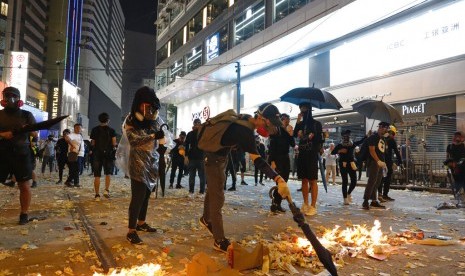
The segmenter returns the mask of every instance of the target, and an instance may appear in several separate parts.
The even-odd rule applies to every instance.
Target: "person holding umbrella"
[[[378,202],[377,197],[377,188],[380,184],[382,180],[383,176],[383,170],[388,170],[385,161],[385,154],[386,146],[385,137],[389,128],[390,124],[386,122],[380,122],[378,126],[378,131],[374,133],[369,137],[367,142],[369,150],[367,160],[367,171],[368,179],[364,194],[362,208],[369,211],[370,208],[378,208],[385,209],[385,207]],[[371,204],[369,204],[369,200],[371,200]]]
[[[318,176],[318,162],[319,158],[318,154],[321,150],[324,139],[321,123],[315,120],[312,115],[311,103],[299,103],[300,112],[294,130],[294,137],[299,138],[298,148],[299,152],[297,164],[297,170],[298,178],[302,180],[302,191],[304,202],[300,211],[306,215],[315,215],[317,212],[316,204],[318,195],[318,188],[317,184]],[[309,204],[309,191],[311,191],[311,204]]]

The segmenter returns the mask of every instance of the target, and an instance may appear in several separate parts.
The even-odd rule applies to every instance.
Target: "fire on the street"
[[[162,270],[160,265],[158,264],[154,264],[150,263],[148,264],[144,264],[140,266],[135,266],[131,268],[127,269],[123,268],[124,269],[117,269],[112,271],[107,274],[94,273],[93,275],[96,276],[104,275],[117,276],[140,276],[144,275],[159,276],[165,275],[164,271]]]

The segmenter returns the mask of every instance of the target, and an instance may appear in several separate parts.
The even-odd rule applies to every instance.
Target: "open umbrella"
[[[401,114],[391,105],[380,100],[363,100],[352,105],[354,111],[356,111],[361,114],[371,119],[374,119],[392,124],[397,123],[402,123],[403,121]]]
[[[312,107],[320,109],[339,109],[343,107],[338,100],[334,96],[328,92],[319,89],[314,87],[302,87],[300,88],[295,88],[287,92],[280,97],[281,101],[292,103],[298,105],[302,103],[310,103]]]

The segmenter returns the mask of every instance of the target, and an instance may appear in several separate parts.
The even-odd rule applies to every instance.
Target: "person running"
[[[110,176],[114,168],[114,157],[117,145],[115,130],[109,126],[110,117],[106,112],[99,114],[98,118],[100,125],[93,128],[90,135],[91,141],[91,153],[93,157],[92,169],[94,174],[94,185],[95,199],[100,200],[100,180],[102,168],[103,168],[105,176],[105,189],[103,194],[105,198],[110,198]]]

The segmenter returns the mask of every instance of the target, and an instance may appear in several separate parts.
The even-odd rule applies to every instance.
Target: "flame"
[[[156,264],[150,263],[148,264],[144,264],[140,266],[133,266],[132,268],[128,269],[122,268],[124,269],[119,269],[111,271],[107,274],[94,273],[93,276],[107,275],[114,276],[118,275],[119,276],[138,276],[147,275],[156,276],[160,276],[164,275],[164,273],[159,264]]]

